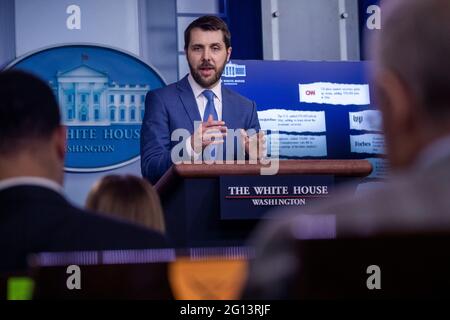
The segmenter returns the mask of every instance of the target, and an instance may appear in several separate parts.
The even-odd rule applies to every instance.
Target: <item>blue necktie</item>
[[[215,108],[214,101],[214,95],[213,91],[209,90],[204,90],[202,94],[207,98],[207,102],[205,110],[203,117],[203,122],[206,122],[208,119],[209,115],[211,115],[213,116],[213,120],[217,121],[218,120],[218,116]]]
[[[209,90],[204,90],[202,94],[207,98],[207,102],[205,110],[203,117],[203,121],[206,122],[208,119],[209,115],[213,115],[213,120],[217,121],[218,120],[218,116],[215,108],[214,101],[214,95],[213,91]],[[216,150],[215,146],[211,152],[211,159],[215,159]]]

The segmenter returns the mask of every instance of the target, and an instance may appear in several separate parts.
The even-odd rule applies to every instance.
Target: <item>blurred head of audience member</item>
[[[383,22],[381,31],[371,42],[370,50],[374,63],[374,77],[378,104],[382,112],[387,152],[391,164],[393,169],[406,169],[428,154],[424,149],[437,140],[450,134],[450,62],[448,58],[450,54],[450,0],[390,0],[381,3]]]
[[[250,264],[249,278],[244,295],[248,298],[293,298],[291,290],[305,270],[314,271],[314,262],[303,260],[299,256],[299,240],[310,239],[359,238],[375,238],[390,235],[421,235],[436,232],[450,232],[450,226],[450,9],[450,0],[381,0],[382,27],[378,34],[371,39],[369,48],[373,63],[373,74],[377,104],[382,114],[387,153],[394,173],[382,188],[358,195],[351,190],[335,191],[333,198],[305,209],[290,207],[277,216],[263,222],[250,241],[256,248],[256,257]],[[317,258],[325,265],[331,262],[319,254]]]
[[[0,80],[0,179],[25,176],[47,178],[61,185],[63,181],[63,172],[66,136],[65,128],[60,123],[60,112],[55,98],[49,87],[41,80],[29,74],[19,71],[6,71],[1,73]]]
[[[147,227],[160,232],[164,234],[165,228],[163,213],[159,197],[151,184],[144,179],[136,176],[128,175],[106,175],[94,185],[89,194],[86,203],[87,208],[97,212],[113,215]]]

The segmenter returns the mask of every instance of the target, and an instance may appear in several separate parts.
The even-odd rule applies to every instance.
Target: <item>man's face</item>
[[[219,80],[231,53],[231,47],[227,49],[223,40],[223,33],[221,30],[213,31],[204,31],[199,28],[195,28],[191,30],[191,35],[190,42],[186,51],[187,58],[189,65],[190,71],[193,77],[198,84],[205,88],[212,88]]]

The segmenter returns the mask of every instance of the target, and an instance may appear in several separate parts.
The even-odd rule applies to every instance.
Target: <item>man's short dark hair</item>
[[[185,44],[184,47],[186,51],[188,47],[190,42],[191,30],[195,28],[199,28],[204,31],[216,31],[221,30],[223,33],[223,40],[227,49],[231,46],[231,35],[227,25],[223,20],[218,17],[214,16],[206,15],[208,16],[203,16],[193,21],[186,29],[184,35]]]
[[[5,154],[27,145],[33,140],[48,138],[60,125],[60,111],[55,97],[49,86],[43,81],[35,76],[23,71],[13,70],[0,72],[0,154]]]

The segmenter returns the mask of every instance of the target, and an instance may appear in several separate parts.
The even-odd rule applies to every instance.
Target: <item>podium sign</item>
[[[220,211],[221,219],[226,220],[253,219],[260,219],[271,207],[287,207],[291,206],[300,207],[307,206],[315,202],[319,199],[323,199],[329,197],[335,178],[331,175],[286,175],[282,176],[220,176]]]

